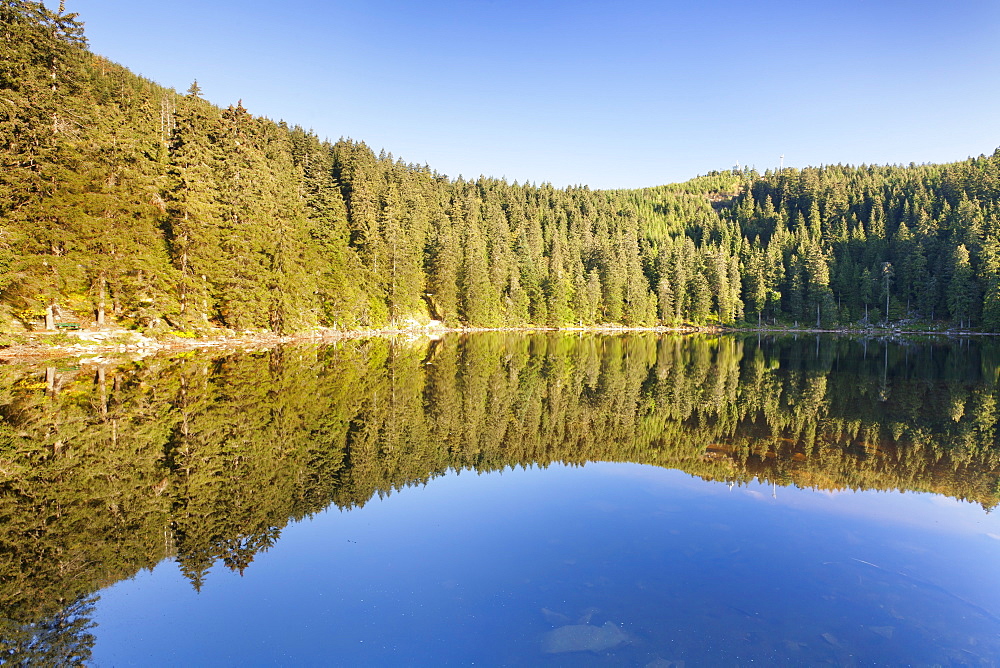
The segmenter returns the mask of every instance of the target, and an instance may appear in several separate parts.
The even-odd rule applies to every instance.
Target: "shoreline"
[[[864,336],[879,338],[926,336],[940,337],[997,336],[996,333],[949,329],[931,330],[900,328],[830,328],[683,326],[637,327],[605,325],[578,327],[501,327],[497,328],[451,327],[422,327],[351,330],[323,329],[284,335],[272,333],[221,333],[200,338],[192,338],[169,334],[154,338],[132,330],[110,328],[72,331],[44,331],[22,332],[6,335],[19,340],[0,348],[0,364],[41,361],[88,356],[93,363],[103,362],[105,357],[141,358],[157,354],[215,348],[225,350],[271,347],[293,343],[327,343],[372,338],[407,337],[412,340],[424,338],[434,339],[451,334],[470,334],[487,332],[593,334],[658,333],[719,335],[724,334],[822,334]]]

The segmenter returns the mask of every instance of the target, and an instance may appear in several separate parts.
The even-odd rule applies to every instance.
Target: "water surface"
[[[4,400],[2,584],[5,641],[11,660],[76,657],[98,665],[637,665],[836,664],[991,665],[1000,654],[1000,527],[995,516],[1000,468],[996,438],[997,352],[987,345],[819,339],[481,335],[426,344],[384,341],[147,361],[124,367],[8,368]]]

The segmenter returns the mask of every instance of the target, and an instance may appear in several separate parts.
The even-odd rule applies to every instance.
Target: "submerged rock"
[[[563,625],[567,624],[571,621],[569,617],[560,613],[554,611],[547,608],[542,608],[541,612],[548,623],[555,625]]]
[[[541,612],[547,622],[555,626],[569,625],[572,621],[570,617],[557,611],[552,610],[548,608],[542,608]],[[594,615],[601,611],[595,607],[589,607],[582,610],[575,623],[579,625],[585,625],[590,623]]]
[[[658,658],[646,664],[644,668],[685,668],[685,663],[683,660],[679,661],[672,661],[661,658]]]
[[[874,633],[887,639],[891,639],[893,636],[895,630],[895,626],[870,626],[867,628]]]
[[[543,652],[552,654],[559,653],[586,651],[598,652],[613,648],[629,640],[628,635],[609,621],[602,626],[587,624],[566,625],[549,632],[544,636],[542,646]]]
[[[840,647],[841,645],[840,641],[833,635],[829,633],[822,633],[821,636],[827,643],[834,647]]]

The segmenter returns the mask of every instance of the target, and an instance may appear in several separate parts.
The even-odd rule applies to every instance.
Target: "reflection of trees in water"
[[[241,573],[259,552],[274,544],[285,524],[333,504],[352,508],[405,485],[420,484],[452,468],[488,471],[511,466],[599,460],[628,461],[679,468],[704,478],[737,483],[754,479],[817,487],[933,490],[993,507],[997,502],[996,393],[997,355],[992,347],[897,345],[841,339],[771,339],[724,337],[484,334],[444,338],[430,353],[425,344],[375,340],[328,347],[297,347],[211,358],[199,355],[147,360],[116,370],[6,368],[0,399],[0,514],[7,519],[0,528],[0,606],[21,623],[56,613],[60,600],[72,600],[172,556],[195,587],[203,586],[208,569],[218,561]]]
[[[16,666],[74,666],[84,664],[91,658],[95,637],[90,631],[96,625],[90,620],[98,596],[82,596],[51,615],[34,622],[22,623],[6,619],[0,620],[0,663]]]

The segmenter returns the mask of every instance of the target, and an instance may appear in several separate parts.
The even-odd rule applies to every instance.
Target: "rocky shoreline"
[[[38,331],[8,335],[6,345],[0,349],[0,362],[37,361],[70,357],[101,358],[110,356],[136,358],[167,352],[180,352],[205,348],[238,349],[267,347],[296,342],[330,342],[394,333],[387,330],[381,332],[328,330],[288,335],[268,333],[224,333],[195,337],[173,334],[151,337],[135,331],[120,329],[100,329],[63,332]]]
[[[941,336],[946,337],[992,335],[964,330],[927,330],[900,328],[844,328],[830,329],[778,327],[746,328],[700,327],[687,325],[678,327],[633,327],[617,326],[489,328],[450,328],[440,326],[354,330],[320,329],[295,334],[283,335],[266,332],[221,332],[195,337],[176,332],[154,337],[130,330],[111,328],[58,332],[46,331],[24,332],[6,335],[0,351],[0,363],[31,362],[65,358],[89,358],[99,362],[108,357],[137,359],[155,354],[212,348],[233,350],[267,348],[288,343],[333,343],[339,341],[379,337],[404,337],[408,339],[434,338],[453,333],[465,334],[492,331],[530,333],[553,332],[576,333],[617,333],[636,332],[693,334],[700,333],[818,334],[838,334],[882,338],[902,336]]]

